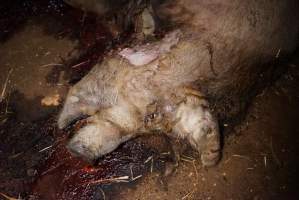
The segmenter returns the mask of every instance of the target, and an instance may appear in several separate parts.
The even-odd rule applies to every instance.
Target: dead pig
[[[197,88],[201,87],[202,91],[210,97],[220,119],[237,117],[240,112],[249,102],[254,90],[263,82],[268,82],[262,78],[268,75],[274,67],[271,68],[271,64],[276,62],[287,55],[293,52],[298,43],[298,34],[299,2],[296,0],[264,0],[260,1],[244,0],[165,0],[117,0],[113,1],[103,0],[65,0],[75,7],[80,7],[84,10],[93,12],[92,9],[98,6],[108,8],[104,11],[96,12],[100,15],[117,12],[118,19],[125,19],[119,23],[123,27],[129,24],[136,24],[136,21],[141,21],[141,25],[134,26],[143,34],[152,34],[153,31],[162,29],[167,30],[173,30],[179,28],[186,34],[196,35],[198,40],[202,41],[203,49],[202,54],[205,59],[209,59],[209,63],[201,67],[202,71],[195,84]]]
[[[118,55],[108,58],[101,64],[96,65],[91,72],[72,88],[69,93],[58,122],[60,128],[64,128],[73,120],[82,115],[89,115],[88,124],[80,130],[69,142],[68,147],[72,152],[90,161],[94,160],[101,156],[114,150],[121,143],[137,136],[150,133],[157,130],[167,133],[171,137],[186,138],[190,143],[201,155],[201,161],[206,166],[214,165],[220,159],[220,148],[218,123],[211,113],[208,103],[203,94],[190,86],[195,77],[188,74],[196,70],[197,65],[200,61],[199,52],[194,42],[183,39],[180,32],[176,31],[167,35],[162,41],[148,45],[141,46],[130,53],[121,51]],[[181,66],[189,66],[183,72]],[[182,56],[189,57],[182,60]],[[188,52],[193,49],[192,53]]]
[[[155,10],[162,21],[170,20],[169,28],[180,27],[183,33],[181,36],[176,32],[171,33],[159,42],[125,49],[110,57],[105,59],[103,63],[98,65],[81,81],[71,89],[59,119],[59,127],[64,127],[81,115],[90,115],[89,124],[78,132],[70,142],[69,147],[72,151],[90,160],[109,152],[116,148],[120,143],[140,134],[146,134],[154,130],[161,130],[176,137],[187,138],[193,147],[201,153],[201,158],[204,165],[213,165],[218,161],[220,152],[217,120],[212,115],[207,101],[201,91],[209,95],[219,108],[226,106],[227,101],[238,102],[244,100],[265,67],[261,66],[291,52],[295,49],[298,35],[298,23],[294,19],[297,15],[298,1],[293,0],[279,1],[266,0],[261,2],[247,0],[243,1],[207,1],[178,0],[168,1],[164,4],[156,4]],[[222,112],[220,108],[215,111],[221,116],[228,116],[235,112],[237,106],[230,106]]]

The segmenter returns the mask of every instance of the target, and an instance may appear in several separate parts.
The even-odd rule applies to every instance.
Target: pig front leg
[[[209,108],[206,100],[202,96],[193,94],[187,94],[185,100],[178,107],[176,113],[176,123],[174,127],[174,132],[181,138],[185,138],[189,141],[193,148],[197,150],[200,154],[202,164],[207,167],[215,165],[220,159],[220,138],[218,124],[216,120],[213,116]]]

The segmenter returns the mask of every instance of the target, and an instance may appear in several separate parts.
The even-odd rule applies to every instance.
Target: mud
[[[100,159],[96,165],[92,166],[70,155],[66,150],[64,145],[70,135],[81,124],[75,124],[71,130],[58,131],[56,121],[60,106],[43,106],[40,101],[45,97],[58,94],[62,103],[69,86],[79,80],[104,53],[113,46],[117,45],[120,41],[111,39],[111,35],[106,32],[100,22],[88,17],[82,22],[82,14],[57,1],[48,8],[48,4],[40,4],[33,1],[24,1],[24,4],[18,4],[2,13],[7,14],[1,17],[1,28],[0,59],[1,72],[0,77],[0,95],[7,84],[0,106],[0,192],[14,198],[31,199],[218,199],[299,199],[297,188],[299,162],[297,153],[299,140],[297,123],[299,104],[299,85],[298,54],[284,66],[287,70],[275,83],[264,90],[253,101],[241,123],[235,127],[230,122],[221,124],[224,134],[231,132],[224,139],[224,151],[222,159],[217,167],[206,169],[201,167],[195,153],[189,149],[185,153],[175,173],[167,178],[161,176],[170,150],[165,139],[158,137],[140,138],[126,143],[112,153]],[[27,5],[26,9],[21,10],[20,5]],[[0,199],[6,199],[1,195]]]

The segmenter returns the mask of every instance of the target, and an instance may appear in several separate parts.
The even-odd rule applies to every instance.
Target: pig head
[[[180,31],[174,31],[157,43],[147,44],[125,52],[121,51],[117,54],[107,58],[102,63],[95,66],[92,71],[72,88],[70,90],[58,121],[59,128],[63,128],[77,118],[84,115],[90,116],[87,120],[87,125],[80,129],[69,142],[68,147],[71,152],[82,157],[88,161],[92,161],[112,151],[123,142],[140,135],[148,134],[158,130],[165,133],[174,138],[186,138],[193,147],[200,153],[202,162],[205,166],[212,166],[220,159],[220,148],[218,122],[212,114],[207,101],[202,93],[191,86],[196,76],[190,74],[198,64],[205,61],[198,55],[199,49],[203,47],[184,37]],[[186,68],[182,69],[185,64]]]

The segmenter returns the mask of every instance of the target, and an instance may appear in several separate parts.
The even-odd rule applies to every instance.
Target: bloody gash
[[[213,116],[203,90],[220,101],[225,98],[239,99],[250,89],[259,75],[263,65],[291,52],[295,49],[298,35],[298,23],[293,18],[297,17],[298,1],[294,0],[265,0],[260,2],[248,0],[240,1],[224,0],[200,1],[190,0],[173,0],[160,5],[153,5],[155,19],[168,20],[172,30],[159,41],[123,49],[104,59],[102,63],[98,64],[79,82],[70,89],[58,121],[59,128],[63,128],[82,115],[88,115],[87,124],[78,131],[71,139],[68,145],[70,151],[91,161],[114,150],[122,143],[134,137],[158,131],[163,132],[171,137],[185,139],[198,151],[203,165],[212,167],[220,158],[220,139],[217,119]]]

